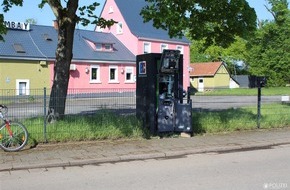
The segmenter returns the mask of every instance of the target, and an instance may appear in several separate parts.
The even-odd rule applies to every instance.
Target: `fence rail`
[[[261,125],[265,122],[270,122],[270,125],[290,125],[290,109],[289,102],[281,102],[281,96],[262,96],[261,101],[261,110],[262,117],[257,117],[257,96],[228,96],[224,95],[214,96],[192,95],[193,117],[193,127],[195,132],[200,132],[203,124],[212,125],[216,125],[215,120],[208,118],[209,115],[213,117],[220,117],[219,121],[224,121],[223,125],[229,125],[233,119],[241,119],[241,125],[256,125],[257,119],[261,119]],[[123,115],[126,114],[135,115],[136,111],[136,94],[135,89],[105,89],[100,90],[96,89],[69,89],[66,101],[65,116],[84,115],[88,116],[96,114],[101,110],[109,110],[114,113]],[[33,135],[38,135],[42,137],[44,142],[48,138],[46,133],[47,129],[46,116],[48,110],[50,89],[31,89],[29,95],[15,95],[17,91],[12,89],[0,90],[0,104],[6,104],[9,108],[9,118],[23,122],[27,125],[32,125],[28,119],[38,119],[39,122],[33,122],[34,127],[38,129],[32,131]],[[68,131],[73,132],[74,128],[69,128]],[[242,117],[248,117],[251,119],[242,119]],[[206,121],[201,122],[202,119]]]

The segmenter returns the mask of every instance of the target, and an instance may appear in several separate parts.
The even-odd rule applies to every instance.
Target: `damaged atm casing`
[[[157,134],[169,132],[181,132],[192,133],[192,102],[190,98],[189,87],[188,87],[186,96],[186,90],[183,89],[183,57],[178,50],[164,50],[163,53],[153,53],[137,55],[136,62],[137,79],[136,86],[136,113],[137,117],[142,123],[143,127],[149,129],[152,134]]]

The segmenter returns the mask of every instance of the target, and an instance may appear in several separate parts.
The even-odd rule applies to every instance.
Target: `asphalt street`
[[[216,153],[208,153],[188,155],[166,159],[151,159],[98,164],[81,166],[45,168],[29,169],[12,171],[0,172],[1,190],[22,190],[23,188],[33,190],[76,190],[80,189],[91,190],[99,189],[122,190],[150,190],[156,189],[177,190],[175,189],[190,190],[194,189],[205,190],[219,189],[228,190],[269,190],[274,189],[285,190],[290,189],[290,180],[289,176],[290,164],[289,160],[290,154],[290,144],[264,149],[232,152]]]

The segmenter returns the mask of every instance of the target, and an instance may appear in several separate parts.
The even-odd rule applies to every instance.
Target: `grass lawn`
[[[35,118],[26,120],[24,123],[27,127],[30,134],[30,144],[35,144],[45,141],[45,135],[49,142],[58,142],[77,141],[96,140],[135,139],[149,138],[151,137],[148,131],[143,129],[141,124],[134,115],[124,116],[117,115],[105,110],[103,112],[90,116],[81,115],[67,116],[63,121],[59,121],[51,124],[47,124],[46,128],[43,127],[43,118]],[[218,111],[214,111],[194,112],[192,117],[194,134],[213,133],[227,132],[241,130],[249,130],[257,128],[257,108],[253,106],[251,107],[240,108],[234,109],[234,108]],[[267,105],[262,105],[261,113],[260,126],[262,128],[276,128],[290,126],[290,104],[269,104]]]
[[[233,108],[227,110],[204,112],[193,112],[193,126],[195,133],[199,134],[204,133],[216,133],[232,131],[256,129],[258,124],[257,115],[257,107],[253,106],[249,107],[235,109]],[[265,105],[262,105],[261,112],[260,124],[260,128],[279,128],[283,127],[290,126],[290,105],[284,104],[269,104]]]

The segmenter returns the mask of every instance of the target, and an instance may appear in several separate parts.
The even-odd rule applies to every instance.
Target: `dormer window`
[[[105,44],[104,47],[105,51],[111,51],[112,49],[112,45],[110,44]]]
[[[95,42],[91,41],[87,39],[84,40],[88,43],[88,44],[93,50],[94,51],[105,51],[103,52],[113,51],[113,43],[109,43]]]
[[[113,49],[112,44],[105,44],[99,43],[95,43],[95,51],[112,51]]]
[[[96,51],[101,51],[102,49],[102,44],[98,43],[96,43],[95,46],[96,47]]]

